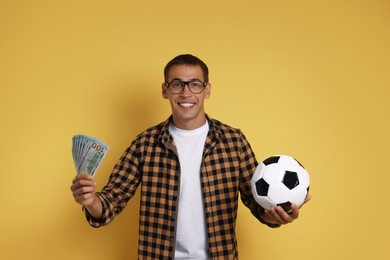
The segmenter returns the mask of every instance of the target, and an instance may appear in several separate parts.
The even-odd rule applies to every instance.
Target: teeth
[[[180,106],[187,107],[191,107],[195,104],[189,103],[179,103]]]

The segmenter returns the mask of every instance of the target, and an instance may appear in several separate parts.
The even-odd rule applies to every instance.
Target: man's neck
[[[199,128],[205,124],[207,119],[205,114],[202,118],[198,119],[180,120],[175,120],[175,116],[173,116],[173,122],[174,126],[180,129],[187,130],[193,130]]]

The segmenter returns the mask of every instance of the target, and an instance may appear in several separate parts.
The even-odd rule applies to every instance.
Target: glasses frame
[[[180,94],[184,92],[185,86],[187,86],[189,90],[192,94],[199,94],[203,92],[205,87],[210,83],[208,82],[203,82],[199,80],[183,81],[182,81],[178,79],[175,79],[170,82],[165,82],[163,83],[169,90],[171,94]],[[184,85],[181,91],[177,93],[172,93],[170,85],[175,81],[179,81],[184,84]],[[193,92],[193,91],[189,85],[189,84],[193,82],[197,82],[202,84],[202,90],[199,92]]]

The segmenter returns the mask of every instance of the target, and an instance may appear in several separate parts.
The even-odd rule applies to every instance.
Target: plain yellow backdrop
[[[88,226],[79,206],[74,202],[69,188],[75,172],[71,154],[71,137],[79,133],[94,136],[109,144],[111,148],[96,176],[99,189],[104,185],[114,164],[134,137],[143,130],[166,119],[170,114],[169,103],[161,97],[162,70],[166,63],[177,54],[192,53],[209,64],[212,95],[206,102],[206,112],[211,116],[244,131],[259,160],[273,154],[289,154],[300,160],[310,172],[313,200],[302,208],[300,217],[296,222],[278,229],[270,229],[258,223],[246,208],[240,203],[237,227],[240,258],[245,260],[264,259],[389,259],[389,175],[390,49],[390,2],[385,0],[327,1],[323,0],[271,1],[262,0],[220,1],[146,1],[116,0],[106,1],[2,0],[0,4],[0,159],[1,210],[0,217],[0,259],[135,259],[137,254],[138,212],[138,194],[111,225],[96,230]]]

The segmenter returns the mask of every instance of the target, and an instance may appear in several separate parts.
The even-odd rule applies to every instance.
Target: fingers
[[[303,203],[299,208],[299,209],[305,204],[309,201],[311,200],[312,196],[309,194],[307,194]]]
[[[287,212],[281,207],[279,206],[273,207],[268,210],[263,211],[270,217],[273,218],[274,222],[281,225],[287,224],[292,222],[299,217],[299,211],[302,206],[306,203],[311,200],[312,197],[309,193],[305,198],[304,202],[299,208],[296,204],[291,204],[291,210]]]
[[[94,181],[92,176],[87,174],[78,174],[73,180],[70,188],[72,192],[72,194],[76,202],[84,206],[86,206],[92,203],[94,198],[93,197],[96,191],[96,182]]]
[[[299,216],[299,209],[296,204],[292,204],[291,207],[291,212],[289,214],[290,217],[294,220],[298,218]]]
[[[311,200],[312,196],[309,194],[307,194],[305,198],[304,204],[305,203]]]
[[[77,180],[72,184],[70,188],[73,192],[81,188],[86,187],[96,187],[96,182],[94,180],[90,180],[80,179],[78,180]]]
[[[282,207],[278,206],[270,208],[269,210],[265,210],[265,213],[274,219],[277,224],[284,225],[292,222],[296,219],[297,219],[299,215],[299,211],[298,207],[294,204],[292,204],[290,213],[287,213]]]
[[[74,190],[73,189],[73,193],[74,197],[79,197],[85,194],[87,194],[95,192],[95,187],[94,185],[92,186],[81,186],[78,188]]]
[[[93,182],[94,184],[93,178],[94,177],[88,174],[83,174],[83,173],[81,174],[77,174],[73,180],[72,179],[72,184],[71,189],[72,191],[76,189],[81,185],[86,185],[84,186],[92,185]]]
[[[74,183],[81,179],[92,180],[93,178],[93,176],[89,174],[83,173],[79,173],[81,174],[76,174],[75,178],[73,179],[72,183]]]

